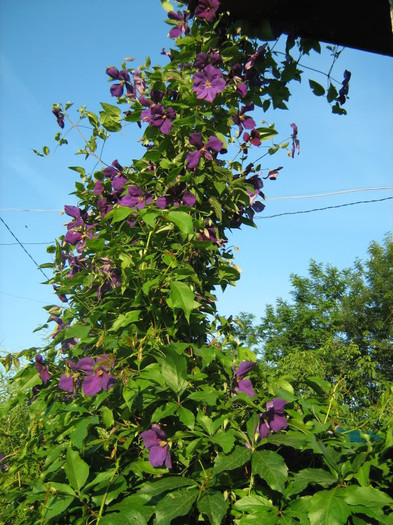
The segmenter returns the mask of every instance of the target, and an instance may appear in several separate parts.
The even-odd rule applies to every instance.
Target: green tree
[[[392,314],[393,310],[393,238],[389,233],[382,244],[373,241],[368,249],[369,259],[364,262],[357,260],[352,267],[343,270],[311,260],[306,278],[292,273],[290,278],[292,302],[278,298],[275,306],[267,305],[265,314],[259,323],[255,324],[255,315],[241,313],[238,334],[241,342],[256,347],[268,367],[273,369],[277,374],[290,376],[299,392],[307,392],[307,383],[309,378],[317,375],[337,386],[337,401],[343,405],[337,410],[340,424],[368,424],[371,428],[387,414],[389,408],[381,402],[381,396],[391,385],[393,378],[393,354],[392,350],[393,332]]]

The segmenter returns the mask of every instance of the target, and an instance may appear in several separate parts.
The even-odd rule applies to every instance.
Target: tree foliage
[[[278,299],[275,306],[268,304],[264,317],[255,325],[255,316],[244,313],[240,315],[238,334],[242,342],[254,346],[267,364],[278,374],[290,376],[298,392],[306,392],[308,377],[317,375],[336,386],[339,402],[338,423],[346,425],[364,425],[372,430],[388,417],[392,408],[393,332],[392,314],[393,310],[393,239],[389,233],[382,244],[372,242],[368,250],[369,259],[364,262],[357,260],[352,267],[344,270],[311,261],[307,278],[292,274],[290,278],[292,301]]]
[[[74,186],[78,205],[66,205],[67,230],[49,250],[54,260],[44,266],[53,270],[52,284],[58,298],[46,308],[52,332],[45,347],[28,349],[2,360],[7,369],[20,358],[29,361],[13,378],[14,392],[0,412],[5,418],[20,406],[26,415],[24,431],[18,442],[4,442],[7,469],[1,473],[4,524],[111,524],[230,523],[345,523],[350,515],[356,523],[388,523],[393,500],[389,495],[392,438],[382,429],[375,444],[365,441],[355,444],[335,430],[331,417],[332,397],[328,386],[316,379],[313,399],[295,395],[289,382],[267,375],[252,351],[238,345],[231,320],[217,315],[214,289],[234,284],[240,276],[225,234],[229,229],[252,225],[254,213],[263,211],[263,179],[276,178],[280,166],[257,161],[284,148],[294,157],[300,146],[297,125],[292,122],[290,139],[277,143],[274,125],[256,125],[254,109],[285,108],[290,94],[287,84],[302,77],[297,61],[311,50],[309,43],[289,39],[282,62],[271,45],[248,38],[237,25],[231,24],[216,0],[198,0],[194,12],[173,11],[169,2],[163,1],[175,43],[165,66],[151,66],[150,59],[138,68],[108,66],[107,71],[116,105],[102,102],[99,113],[84,107],[74,111],[70,103],[54,105],[53,113],[61,130],[54,136],[58,146],[67,145],[67,133],[76,128],[83,140],[78,153],[95,164],[70,168],[81,176]],[[123,161],[104,158],[103,144],[129,125],[141,126],[142,158]],[[263,143],[270,144],[264,154],[259,153]],[[46,156],[50,149],[45,146],[38,154]],[[230,151],[236,158],[225,160]]]

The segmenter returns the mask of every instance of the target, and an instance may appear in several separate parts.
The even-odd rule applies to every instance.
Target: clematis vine
[[[284,408],[287,402],[280,398],[276,398],[266,403],[266,411],[262,414],[260,414],[260,418],[259,429],[260,438],[265,438],[269,436],[270,432],[277,432],[286,428],[288,423],[286,418],[284,414]]]
[[[169,11],[168,14],[169,19],[176,21],[176,25],[169,32],[169,36],[172,38],[176,38],[180,36],[189,32],[189,28],[187,22],[189,14],[186,10],[185,12],[177,11],[179,12]]]
[[[225,89],[226,83],[222,75],[221,70],[214,67],[209,63],[203,70],[195,73],[194,78],[193,91],[196,93],[197,99],[204,99],[211,103],[213,102],[215,97]]]
[[[208,160],[212,160],[213,156],[211,152],[213,151],[217,153],[223,149],[223,144],[221,140],[214,136],[210,136],[206,144],[203,143],[202,136],[200,133],[191,133],[189,138],[190,144],[198,148],[197,151],[189,152],[187,155],[187,167],[191,169],[196,168],[198,165],[201,157],[204,156]]]
[[[252,383],[250,379],[243,379],[251,370],[257,363],[249,361],[243,361],[237,369],[233,366],[232,369],[233,373],[234,373],[232,381],[232,391],[235,393],[242,392],[251,397],[255,396],[255,394]]]
[[[197,18],[205,19],[206,21],[211,22],[213,21],[215,17],[220,4],[218,0],[199,0],[194,13]]]
[[[169,446],[166,440],[167,439],[165,434],[158,424],[152,424],[151,429],[140,434],[142,438],[145,446],[149,451],[149,461],[154,468],[158,468],[164,465],[169,469],[173,468],[170,455]]]
[[[135,96],[129,73],[125,70],[120,71],[115,67],[113,66],[106,69],[106,74],[113,80],[119,80],[119,84],[113,84],[110,89],[111,96],[121,97],[123,94],[125,88],[128,96],[133,97]]]
[[[39,354],[35,356],[35,367],[43,383],[44,384],[48,383],[51,378],[51,374],[49,373],[47,365],[44,364],[43,356]]]

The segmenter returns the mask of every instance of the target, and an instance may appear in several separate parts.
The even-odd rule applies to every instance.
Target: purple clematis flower
[[[244,146],[246,146],[246,143],[250,143],[252,145],[257,146],[261,146],[260,133],[257,129],[252,129],[250,133],[245,132],[243,135],[243,139],[245,142]]]
[[[261,438],[265,438],[269,436],[270,432],[277,432],[286,428],[288,423],[286,418],[284,414],[284,408],[287,402],[280,398],[276,398],[266,403],[266,411],[262,414],[260,416],[259,433]]]
[[[187,155],[187,167],[191,169],[195,168],[198,166],[200,158],[203,156],[208,160],[212,160],[213,158],[211,151],[217,152],[217,153],[221,151],[223,147],[223,144],[221,140],[214,136],[210,136],[206,144],[203,143],[202,136],[200,133],[191,133],[189,138],[190,144],[197,147],[197,151],[189,152]]]
[[[176,21],[176,25],[170,30],[169,35],[172,38],[176,38],[184,34],[188,33],[189,29],[187,22],[189,15],[188,11],[183,12],[179,11],[177,13],[173,11],[169,11],[168,16],[169,18]]]
[[[114,366],[114,357],[107,354],[103,354],[96,358],[86,357],[79,360],[76,364],[68,359],[67,365],[71,370],[62,375],[59,382],[59,388],[71,393],[76,391],[80,383],[81,372],[85,373],[82,385],[83,394],[91,396],[103,390],[108,391],[115,383],[115,378],[108,373]],[[76,385],[73,384],[76,380]]]
[[[243,379],[257,363],[255,362],[245,361],[240,364],[237,371],[235,367],[231,367],[234,373],[232,385],[232,389],[234,393],[243,392],[250,397],[255,396],[252,383],[250,379]]]
[[[243,128],[247,129],[251,129],[255,128],[256,124],[254,120],[250,117],[246,115],[246,111],[250,111],[254,109],[254,104],[251,103],[244,106],[241,109],[235,116],[232,116],[232,121],[233,119],[234,123],[238,125],[239,129],[239,134],[242,132]]]
[[[292,140],[292,149],[291,154],[292,158],[294,158],[295,152],[296,149],[298,153],[299,156],[300,150],[300,143],[297,137],[298,131],[297,125],[295,123],[291,123],[290,125],[292,128],[293,132],[291,136]]]
[[[172,465],[169,447],[166,440],[166,436],[162,429],[157,424],[153,424],[151,429],[140,434],[142,438],[145,446],[149,451],[149,461],[154,468],[158,468],[164,465],[169,469],[171,469]]]
[[[265,50],[267,44],[264,44],[258,48],[258,50],[249,57],[244,67],[245,70],[248,71],[253,68],[256,62],[263,59]]]
[[[204,19],[209,22],[213,21],[215,17],[220,4],[218,0],[199,0],[194,13],[196,17]]]
[[[160,103],[164,96],[164,92],[157,90],[152,90],[150,93],[151,101],[141,94],[139,100],[143,106],[148,107],[148,109],[142,111],[141,116],[143,121],[148,123],[155,127],[159,127],[163,134],[168,134],[172,126],[172,120],[176,117],[176,113],[174,109],[170,107],[165,109]]]
[[[349,92],[349,81],[351,77],[351,73],[347,70],[345,70],[344,73],[344,79],[342,83],[342,87],[340,88],[339,93],[338,99],[340,104],[343,105],[345,102]]]
[[[236,85],[236,90],[239,95],[243,98],[245,98],[247,94],[247,89],[248,91],[247,85],[244,83],[240,83]]]
[[[55,107],[52,111],[52,112],[55,116],[57,120],[57,124],[63,129],[65,124],[64,121],[65,116],[64,115],[62,111],[58,108]]]
[[[134,92],[133,87],[131,83],[129,73],[125,70],[120,71],[115,67],[112,66],[106,69],[106,73],[110,76],[112,80],[118,80],[121,82],[118,84],[113,84],[110,89],[111,95],[114,96],[119,97],[123,95],[124,88],[125,86],[126,90],[127,96],[134,97]]]
[[[142,209],[147,205],[152,202],[153,198],[150,194],[146,193],[138,186],[133,185],[128,187],[128,193],[123,197],[119,200],[119,204],[126,207]]]
[[[226,83],[223,77],[220,69],[214,68],[210,63],[202,71],[194,73],[194,80],[193,91],[195,92],[198,99],[204,99],[209,102],[213,102],[215,96],[223,91],[226,85]]]
[[[114,358],[109,356],[108,354],[103,354],[96,359],[88,358],[83,358],[77,363],[77,367],[81,370],[85,371],[87,374],[83,381],[82,386],[83,393],[90,396],[94,395],[102,390],[108,391],[115,383],[115,378],[107,372],[114,367]]]
[[[43,383],[46,384],[51,378],[51,376],[48,370],[48,368],[44,363],[42,355],[39,354],[35,356],[35,367],[38,372]]]

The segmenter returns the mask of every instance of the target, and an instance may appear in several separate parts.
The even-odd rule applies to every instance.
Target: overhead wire
[[[50,280],[49,279],[46,275],[42,269],[32,256],[26,249],[19,239],[16,236],[5,221],[0,216],[0,220],[15,239],[20,246],[27,255],[33,262],[37,267],[39,271],[43,274],[46,280]]]
[[[305,210],[290,212],[285,212],[268,216],[254,217],[254,220],[270,219],[283,216],[292,215],[312,213],[318,211],[333,209],[351,206],[355,205],[379,202],[393,199],[393,196],[384,198],[371,200],[360,201],[348,203],[337,205],[329,206],[318,208],[314,208],[309,210]]]

